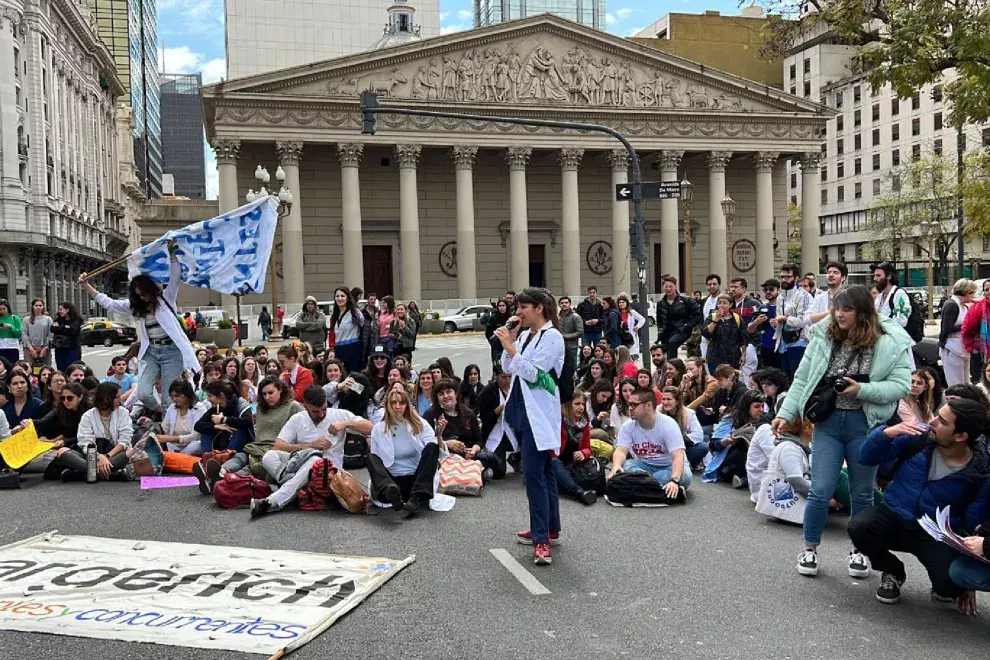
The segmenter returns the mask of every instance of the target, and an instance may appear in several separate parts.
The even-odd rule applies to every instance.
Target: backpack
[[[663,488],[651,474],[644,472],[621,472],[607,482],[605,490],[607,500],[611,505],[628,507],[637,506],[664,506],[671,503]]]
[[[297,491],[299,509],[305,511],[317,511],[331,508],[331,503],[335,498],[331,485],[336,470],[331,459],[325,458],[318,458],[311,464],[307,481],[305,485]]]
[[[909,292],[905,291],[910,305],[911,309],[907,324],[904,328],[915,342],[920,342],[924,337],[924,321],[920,306],[916,299]],[[897,291],[900,287],[894,286],[890,294],[887,299],[888,303],[892,300]]]
[[[227,472],[221,481],[217,482],[213,488],[213,495],[217,504],[224,509],[231,509],[250,504],[252,499],[262,499],[271,495],[272,491],[269,484],[250,475],[244,476],[235,473]]]
[[[366,463],[366,458],[369,452],[369,448],[367,439],[361,435],[350,433],[345,434],[344,448],[343,467],[346,470],[354,470],[364,468]]]
[[[567,468],[570,475],[581,489],[586,490],[592,490],[598,495],[604,495],[606,491],[606,471],[605,466],[608,460],[603,460],[593,456],[585,461],[571,463]]]
[[[573,399],[575,386],[575,365],[573,357],[570,351],[566,350],[565,346],[563,367],[559,376],[552,368],[549,373],[557,388],[560,398],[562,404],[568,403]],[[538,346],[544,334],[542,331],[536,341],[536,346]]]

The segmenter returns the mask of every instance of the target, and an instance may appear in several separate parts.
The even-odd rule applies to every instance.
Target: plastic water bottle
[[[86,459],[87,457],[87,464],[86,483],[95,483],[97,480],[97,452],[95,447],[90,446],[87,450]]]

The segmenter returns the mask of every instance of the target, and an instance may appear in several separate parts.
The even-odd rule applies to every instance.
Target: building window
[[[844,95],[842,91],[837,91],[835,97],[835,108],[838,109],[843,107],[844,101]]]
[[[827,174],[828,170],[827,166],[822,166],[821,171],[821,182],[827,182],[828,178]]]
[[[879,146],[880,142],[880,129],[872,129],[872,146]]]
[[[911,130],[912,136],[920,136],[920,118],[913,118],[912,121],[912,128]]]
[[[891,100],[891,116],[895,116],[899,115],[900,103],[899,99],[896,98]]]
[[[943,116],[941,112],[934,113],[934,130],[938,131],[943,128]]]
[[[792,195],[791,198],[791,204],[793,205],[797,205],[797,197],[796,195]]]
[[[895,141],[899,140],[900,135],[899,124],[896,123],[891,126],[891,141]]]
[[[820,201],[822,205],[826,204],[828,203],[828,199],[827,188],[822,187],[821,192],[821,199]]]
[[[874,179],[872,183],[873,195],[875,196],[879,196],[881,191],[881,179]]]
[[[912,111],[920,109],[920,93],[916,92],[912,97],[911,102]]]
[[[861,158],[855,158],[854,161],[854,175],[858,175],[862,173],[862,163]]]
[[[943,99],[943,93],[941,85],[935,85],[932,90],[932,98],[935,104],[941,103]]]
[[[877,102],[877,104],[873,104],[872,109],[872,122],[876,122],[880,120],[880,106]]]
[[[854,127],[860,127],[862,123],[861,110],[858,109],[854,111]]]
[[[854,185],[854,199],[862,199],[862,183],[857,181]]]
[[[901,186],[900,175],[896,174],[892,176],[891,185],[893,192],[900,192]]]
[[[810,74],[811,72],[811,60],[806,58],[803,62],[803,71],[805,75]]]
[[[796,64],[791,64],[789,68],[789,78],[792,82],[796,79]]]
[[[812,93],[811,88],[811,81],[805,81],[803,85],[803,93],[804,97],[810,97]]]
[[[844,161],[838,161],[836,168],[836,175],[839,180],[844,177]]]
[[[873,171],[878,171],[881,166],[881,159],[880,154],[874,154],[872,157],[872,167]]]
[[[844,116],[840,115],[836,117],[836,132],[838,133],[844,131]]]
[[[844,152],[844,140],[841,138],[839,138],[836,143],[836,154],[841,156]]]
[[[792,188],[796,188],[797,180],[797,174],[795,173],[791,173],[790,178],[790,187]]]
[[[933,153],[938,156],[941,156],[943,152],[943,145],[941,139],[935,139],[933,143]]]
[[[796,92],[797,92],[796,86],[792,85],[790,88],[789,92],[792,96],[796,96]]]
[[[920,159],[921,155],[921,145],[917,143],[912,146],[912,160],[916,162]]]
[[[854,137],[854,150],[860,150],[862,147],[862,138],[861,134],[856,134]]]
[[[837,187],[837,194],[836,201],[839,202],[843,202],[844,200],[844,186],[841,185]]]
[[[899,149],[894,149],[891,153],[892,162],[892,166],[900,166],[900,153]]]
[[[853,87],[853,96],[854,102],[860,102],[861,98],[861,87],[858,85]]]

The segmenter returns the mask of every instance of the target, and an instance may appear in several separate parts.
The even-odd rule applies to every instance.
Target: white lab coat
[[[629,353],[633,356],[641,355],[639,333],[639,329],[646,323],[646,319],[637,311],[630,307],[627,317],[627,326],[630,333],[632,334],[634,342]]]
[[[384,421],[375,424],[371,434],[369,450],[381,459],[384,466],[388,469],[394,462],[394,446],[391,433],[387,429]],[[438,457],[441,461],[449,455],[446,445],[437,441],[436,433],[429,423],[421,419],[423,426],[422,432],[417,436],[411,427],[407,426],[410,435],[414,437],[421,452],[430,442],[439,444],[440,453]],[[441,512],[452,510],[456,498],[439,492],[440,475],[438,471],[434,478],[433,495],[428,506],[432,511]],[[385,502],[379,502],[372,496],[371,501],[380,508],[390,508],[392,504]],[[374,493],[370,479],[367,487],[369,492]]]
[[[565,345],[562,335],[548,322],[538,331],[543,333],[543,337],[536,336],[523,354],[522,348],[531,330],[522,331],[514,344],[516,351],[515,357],[510,357],[507,351],[503,351],[501,359],[503,370],[512,375],[510,394],[517,380],[521,378],[524,382],[520,384],[528,418],[537,448],[541,451],[558,451],[560,447],[561,427],[561,417],[559,391],[552,394],[542,388],[535,388],[528,386],[538,380],[538,369],[548,374],[552,370],[560,374],[563,368]],[[506,423],[506,433],[514,445],[518,446],[518,440],[510,426]]]
[[[183,358],[183,368],[196,372],[201,369],[193,347],[189,341],[174,312],[177,310],[176,301],[180,280],[180,268],[178,262],[172,260],[168,284],[160,295],[167,304],[158,304],[155,314],[156,321],[180,350]],[[95,301],[107,310],[134,317],[128,299],[113,299],[101,292],[96,294]],[[149,340],[143,317],[137,320],[137,332],[140,343],[138,359],[142,360],[149,346]]]

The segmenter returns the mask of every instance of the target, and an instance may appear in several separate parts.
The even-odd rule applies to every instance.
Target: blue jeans
[[[173,343],[160,346],[152,344],[149,345],[142,359],[137,393],[138,399],[143,405],[146,411],[158,411],[161,407],[155,396],[156,381],[161,378],[161,391],[166,395],[171,384],[180,378],[183,367],[183,358],[179,347]]]
[[[558,457],[551,459],[551,467],[553,471],[559,493],[574,497],[579,497],[584,491],[575,481],[567,468]]]
[[[82,357],[82,351],[80,346],[72,348],[55,348],[55,358],[57,369],[64,372],[72,364],[81,361]]]
[[[860,512],[874,506],[873,493],[877,467],[862,465],[858,459],[859,451],[865,442],[868,431],[866,417],[862,410],[835,410],[827,420],[815,425],[812,444],[811,467],[811,489],[804,513],[803,532],[805,543],[810,546],[816,546],[820,543],[828,512],[828,504],[834,495],[844,461],[848,469],[850,492],[851,516],[855,517]]]
[[[806,346],[788,347],[784,352],[780,353],[780,368],[792,378],[796,372],[799,364],[805,353]]]
[[[549,533],[561,531],[559,507],[559,498],[551,451],[541,451],[537,448],[531,427],[526,418],[524,406],[522,406],[523,429],[514,431],[519,442],[524,468],[524,479],[529,507],[530,531],[534,543],[549,543]]]
[[[951,564],[949,574],[952,581],[960,587],[968,591],[990,591],[990,565],[968,557],[960,557]]]
[[[601,330],[595,331],[590,331],[590,332],[586,330],[583,334],[582,341],[582,345],[588,345],[595,346],[602,336]]]
[[[627,472],[646,472],[651,474],[658,482],[662,486],[666,485],[672,479],[672,467],[658,468],[644,461],[636,459],[629,459],[623,465],[623,470]],[[686,489],[692,484],[692,475],[689,464],[685,466],[680,477],[680,485]]]
[[[686,459],[689,466],[696,466],[702,464],[705,456],[709,453],[709,446],[705,443],[696,443],[696,444],[686,448],[685,451]]]

